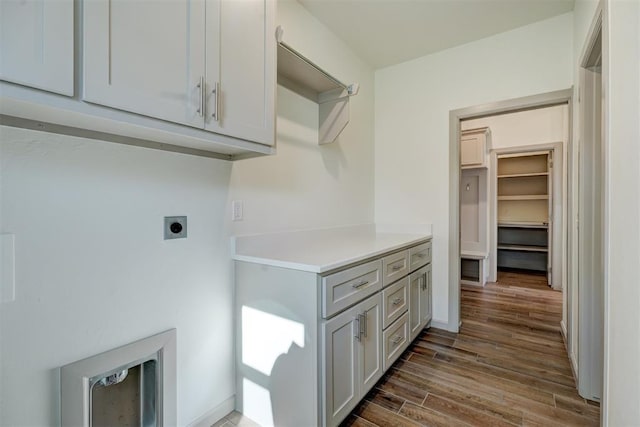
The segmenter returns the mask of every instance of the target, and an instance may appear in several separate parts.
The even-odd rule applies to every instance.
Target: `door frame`
[[[596,10],[580,56],[578,88],[579,95],[577,156],[578,190],[575,196],[577,200],[576,235],[574,288],[577,292],[577,313],[573,314],[577,323],[577,343],[572,343],[572,363],[577,365],[577,389],[582,398],[599,401],[603,398],[604,370],[604,337],[606,278],[607,241],[608,231],[607,227],[608,185],[607,173],[608,155],[605,131],[604,105],[605,81],[603,73],[604,52],[603,7],[600,3]],[[599,176],[593,177],[593,171],[599,168]],[[599,64],[600,70],[592,69]]]
[[[459,232],[460,222],[459,190],[461,174],[460,163],[460,146],[459,142],[460,134],[460,122],[464,120],[506,113],[565,104],[569,106],[569,123],[572,123],[572,112],[573,88],[567,89],[469,107],[449,111],[449,211],[450,215],[449,228],[449,262],[448,317],[447,330],[458,333],[461,322],[460,317],[460,236]],[[572,136],[572,129],[569,125],[569,141]]]

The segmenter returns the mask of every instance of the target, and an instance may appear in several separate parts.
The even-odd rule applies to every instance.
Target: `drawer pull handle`
[[[417,255],[416,253],[416,257],[420,258],[421,259],[426,257],[426,254],[422,253],[418,253]]]
[[[396,345],[402,341],[403,337],[401,336],[395,336],[392,341],[392,344],[395,345]]]
[[[399,297],[395,298],[392,302],[393,305],[396,306],[394,305],[399,305],[402,301],[403,300]]]
[[[368,282],[370,281],[365,280],[355,284],[355,283],[351,286],[355,289],[358,289],[370,283]]]
[[[403,266],[401,265],[396,265],[392,267],[392,271],[396,272],[397,271],[403,268]]]

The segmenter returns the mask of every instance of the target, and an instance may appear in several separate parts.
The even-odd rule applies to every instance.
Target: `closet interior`
[[[497,163],[497,269],[517,269],[548,273],[550,269],[551,251],[550,227],[552,191],[551,166],[552,164],[551,151],[498,155]]]

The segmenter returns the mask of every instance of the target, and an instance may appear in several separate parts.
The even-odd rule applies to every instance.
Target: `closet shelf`
[[[511,174],[497,175],[498,180],[499,179],[504,178],[516,178],[533,177],[537,177],[548,176],[548,172],[538,172],[536,173],[527,173]]]
[[[525,228],[544,229],[548,229],[548,223],[532,222],[509,222],[503,221],[505,222],[498,222],[498,227],[509,228]]]
[[[548,248],[544,247],[528,245],[508,245],[504,244],[502,245],[498,245],[496,249],[503,250],[517,251],[530,252],[548,252]]]
[[[498,201],[516,201],[537,200],[548,200],[548,195],[514,195],[512,196],[498,196]]]
[[[282,40],[284,30],[278,25],[276,36],[278,43],[277,76],[278,84],[310,100],[319,104],[319,127],[318,144],[333,143],[349,122],[349,98],[357,94],[360,86],[356,83],[347,85],[331,75]]]

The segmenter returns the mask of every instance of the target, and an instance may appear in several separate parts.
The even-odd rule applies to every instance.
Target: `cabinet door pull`
[[[361,341],[361,323],[360,314],[358,314],[354,319],[355,323],[356,321],[357,323],[355,330],[357,331],[355,337],[358,341]]]
[[[403,298],[398,297],[396,298],[392,301],[393,306],[394,305],[395,307],[395,305],[399,305],[401,303],[402,299]]]
[[[363,314],[358,314],[359,322],[359,336],[362,337],[366,337],[366,316]]]
[[[204,91],[204,85],[205,87],[204,77],[201,76],[199,82],[196,87],[199,89],[199,99],[197,112],[200,117],[204,117],[204,98],[205,100]]]
[[[365,280],[360,282],[356,284],[353,284],[352,286],[353,288],[358,289],[368,284],[370,282],[366,280]]]
[[[423,277],[422,284],[422,289],[425,290],[426,290],[427,284],[427,274],[426,272],[421,276]]]
[[[366,311],[365,310],[363,314],[364,326],[363,328],[364,332],[364,336],[365,338],[368,337],[368,318],[367,320],[368,312]]]
[[[219,121],[220,91],[220,86],[219,82],[216,82],[212,91],[212,95],[214,96],[214,110],[212,114],[212,118],[216,121]]]

